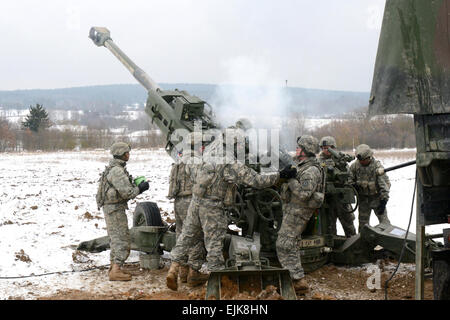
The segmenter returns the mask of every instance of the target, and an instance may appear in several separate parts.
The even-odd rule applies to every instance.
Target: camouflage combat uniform
[[[110,238],[110,259],[112,263],[122,265],[128,257],[130,252],[130,237],[126,212],[128,208],[127,201],[134,198],[140,193],[138,187],[133,184],[131,175],[126,171],[126,161],[118,159],[111,159],[105,170],[107,172],[105,184],[105,195],[103,208],[108,234]]]
[[[194,176],[197,165],[189,163],[185,163],[180,161],[180,162],[173,164],[170,176],[169,194],[168,197],[172,199],[174,198],[174,207],[176,223],[176,235],[177,243],[182,232],[184,223],[186,219],[192,198],[192,182],[191,175]],[[195,270],[199,270],[205,260],[206,253],[203,240],[203,234],[199,234],[192,247],[188,248],[188,250],[185,254],[183,265],[189,265]]]
[[[354,213],[352,212],[352,208],[350,204],[343,204],[338,202],[337,199],[333,199],[333,195],[325,193],[325,201],[330,209],[329,211],[330,231],[332,235],[337,235],[336,224],[338,218],[342,225],[345,235],[348,237],[352,236],[356,234],[354,223],[355,217]],[[333,156],[326,156],[322,151],[319,155],[318,161],[325,170],[328,168],[335,168],[336,164]],[[347,172],[349,172],[349,168],[350,167],[346,166]]]
[[[354,161],[350,166],[350,170],[353,184],[354,184],[359,196],[359,233],[365,224],[369,224],[371,211],[373,209],[380,223],[383,222],[390,223],[390,222],[387,216],[387,212],[386,208],[382,214],[377,213],[375,209],[379,206],[381,200],[388,200],[389,198],[390,182],[388,177],[384,172],[383,167],[380,162],[372,157],[370,164],[366,166],[361,165],[358,160]]]
[[[297,167],[297,174],[296,178],[292,178],[281,186],[281,195],[283,202],[283,218],[276,243],[277,253],[278,259],[282,266],[290,271],[291,276],[293,280],[303,279],[304,275],[304,270],[301,263],[300,248],[301,235],[314,212],[322,205],[324,197],[323,190],[323,172],[321,167],[315,156],[298,162]]]
[[[242,184],[258,188],[264,188],[273,185],[279,178],[279,173],[274,174],[260,175],[240,162],[229,164],[217,164],[203,162],[194,179],[193,195],[186,220],[185,220],[182,233],[175,247],[171,252],[172,260],[179,263],[182,263],[183,252],[190,247],[197,237],[203,232],[205,245],[207,253],[207,266],[209,271],[216,271],[224,268],[223,247],[228,225],[228,218],[224,210],[224,200],[228,190],[236,184]]]

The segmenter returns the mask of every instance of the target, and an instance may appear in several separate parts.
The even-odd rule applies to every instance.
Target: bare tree
[[[10,122],[5,119],[0,119],[0,151],[2,152],[15,149],[16,143],[16,136],[10,123]]]

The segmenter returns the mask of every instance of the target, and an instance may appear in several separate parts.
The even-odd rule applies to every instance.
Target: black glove
[[[296,167],[288,166],[286,167],[280,171],[280,178],[283,179],[288,179],[296,177],[297,171]]]
[[[141,182],[138,186],[139,190],[139,192],[140,194],[149,189],[149,183],[146,181]]]
[[[381,201],[380,199],[379,205],[376,210],[379,215],[383,214],[386,208],[386,206],[388,201],[386,199],[382,199]]]

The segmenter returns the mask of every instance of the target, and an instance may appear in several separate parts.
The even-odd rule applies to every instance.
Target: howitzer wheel
[[[136,207],[133,216],[133,227],[140,226],[164,226],[159,209],[156,203],[152,202],[139,202]]]

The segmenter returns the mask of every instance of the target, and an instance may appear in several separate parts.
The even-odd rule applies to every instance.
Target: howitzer
[[[235,194],[234,204],[226,208],[229,218],[229,224],[234,225],[241,229],[240,236],[230,229],[223,251],[230,256],[227,262],[227,269],[218,273],[213,273],[208,284],[207,296],[220,298],[220,285],[222,276],[233,277],[242,284],[248,284],[251,288],[254,281],[260,283],[259,289],[264,289],[265,285],[272,284],[278,287],[280,294],[287,299],[294,299],[295,295],[289,275],[285,269],[273,267],[277,261],[275,246],[278,231],[282,218],[282,203],[277,187],[260,190],[238,186],[238,190]],[[183,91],[164,91],[142,70],[133,63],[112,41],[109,31],[105,28],[92,27],[89,36],[97,46],[106,46],[148,91],[148,96],[145,111],[164,134],[167,140],[166,150],[175,160],[176,156],[176,146],[182,139],[182,134],[194,131],[196,121],[201,122],[202,129],[221,129],[215,122],[212,110],[208,110],[206,102]],[[350,239],[336,237],[332,246],[327,246],[325,242],[327,231],[323,224],[323,213],[319,211],[308,223],[315,226],[319,223],[319,228],[310,228],[303,234],[300,245],[302,252],[302,264],[306,272],[314,271],[329,261],[347,264],[356,264],[372,262],[383,253],[390,253],[396,256],[398,247],[397,235],[385,231],[392,227],[395,234],[401,229],[391,226],[377,226]],[[137,204],[133,219],[133,226],[130,230],[132,249],[143,252],[145,258],[141,260],[141,265],[146,265],[145,261],[153,260],[163,250],[170,251],[175,243],[175,235],[173,227],[162,222],[159,210],[155,203],[143,202]],[[80,243],[78,249],[93,252],[105,251],[109,246],[109,237],[104,237]],[[279,169],[293,163],[292,158],[280,147]],[[374,244],[382,239],[386,249],[373,253]],[[344,182],[344,174],[340,179]],[[139,228],[143,226],[155,228]],[[272,260],[272,265],[267,264]]]

